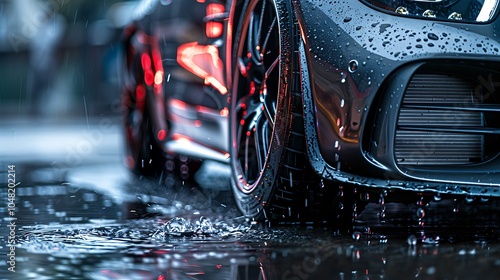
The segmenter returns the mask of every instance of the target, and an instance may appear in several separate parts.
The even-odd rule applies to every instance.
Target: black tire
[[[233,83],[230,116],[230,145],[233,191],[240,210],[247,218],[283,223],[346,226],[350,225],[357,211],[361,211],[364,205],[354,203],[356,194],[331,182],[323,182],[310,166],[306,150],[300,70],[298,64],[298,47],[299,33],[291,1],[269,0],[247,0],[238,2],[237,9],[241,9],[238,26],[234,35],[235,45],[233,52]],[[265,35],[259,39],[259,33]]]
[[[242,8],[240,19],[235,35],[235,48],[233,52],[234,72],[231,106],[230,145],[233,189],[237,203],[243,214],[247,217],[259,220],[266,219],[294,219],[299,217],[295,207],[297,189],[304,183],[304,173],[308,165],[305,149],[303,129],[302,103],[297,69],[293,67],[297,63],[294,51],[295,31],[291,1],[259,0],[248,0],[238,4],[237,9]]]
[[[148,87],[142,79],[144,75],[140,66],[140,57],[135,57],[132,59],[127,59],[126,64],[126,78],[127,82],[122,97],[123,111],[123,122],[125,130],[125,164],[135,175],[147,177],[155,177],[159,175],[163,172],[166,161],[166,155],[154,137],[154,126],[151,115],[150,105],[148,96],[152,95],[152,88]]]

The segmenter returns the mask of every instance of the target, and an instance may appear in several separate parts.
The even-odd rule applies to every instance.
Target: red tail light
[[[216,38],[221,36],[223,32],[223,23],[216,21],[208,21],[206,24],[206,36],[209,38]],[[215,3],[210,3],[212,4],[208,4],[206,10],[207,18],[210,18],[216,15],[218,15],[224,13],[225,9],[224,5]]]

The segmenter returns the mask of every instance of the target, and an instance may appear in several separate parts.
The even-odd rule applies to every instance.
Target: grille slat
[[[474,94],[477,85],[465,79],[456,76],[437,74],[416,74],[410,82],[404,95],[398,119],[395,140],[395,157],[398,165],[461,165],[477,162],[484,158],[484,133],[500,133],[498,129],[485,129],[484,124],[484,117],[483,112],[486,107],[478,101]],[[498,108],[490,106],[489,110],[498,110]]]
[[[500,112],[500,105],[494,104],[463,104],[463,106],[458,106],[450,107],[449,104],[436,104],[438,103],[430,104],[415,103],[409,104],[411,103],[405,103],[405,108],[412,109],[418,109],[441,110],[446,110],[451,113],[454,111],[469,111],[490,112]]]
[[[493,128],[475,127],[460,126],[452,127],[446,127],[441,125],[435,126],[430,125],[424,126],[399,126],[398,128],[399,130],[416,131],[423,131],[439,133],[450,133],[457,132],[471,134],[480,134],[482,135],[487,134],[491,134],[500,135],[500,129]]]

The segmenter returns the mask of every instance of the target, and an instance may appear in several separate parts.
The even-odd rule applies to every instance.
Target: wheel
[[[297,217],[296,209],[292,207],[295,202],[296,187],[303,182],[307,161],[304,141],[302,112],[298,110],[301,106],[300,84],[296,83],[298,73],[293,73],[294,69],[289,68],[294,64],[293,52],[294,30],[292,8],[289,1],[254,0],[238,3],[243,6],[235,38],[235,47],[233,52],[234,72],[231,103],[230,130],[230,146],[233,189],[238,206],[245,216],[255,219],[265,219]]]
[[[234,36],[236,42],[233,52],[233,81],[230,116],[230,147],[233,191],[239,208],[245,216],[252,219],[283,223],[332,224],[347,224],[363,206],[352,203],[354,195],[347,194],[343,187],[329,183],[325,184],[311,168],[306,152],[300,70],[298,66],[298,29],[290,1],[268,0],[248,0],[239,2],[237,9],[242,9],[238,27]]]
[[[164,168],[166,161],[166,157],[164,151],[155,140],[153,123],[148,96],[152,94],[151,90],[143,80],[144,75],[140,66],[140,58],[136,57],[132,58],[129,55],[126,60],[125,79],[127,82],[122,97],[122,102],[124,111],[123,118],[125,133],[125,163],[130,170],[138,176],[153,177],[160,175]],[[134,53],[129,50],[129,54]]]

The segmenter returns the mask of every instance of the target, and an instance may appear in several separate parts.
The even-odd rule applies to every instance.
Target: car
[[[473,0],[362,0],[334,1],[312,0],[142,0],[136,10],[135,19],[124,31],[124,123],[127,147],[126,164],[133,172],[142,176],[157,176],[168,167],[168,156],[182,155],[225,164],[231,169],[231,183],[236,203],[244,216],[257,221],[322,221],[331,219],[338,223],[349,222],[370,202],[384,203],[393,200],[416,202],[424,208],[427,201],[449,198],[479,201],[500,196],[500,54],[498,0],[481,1]]]

